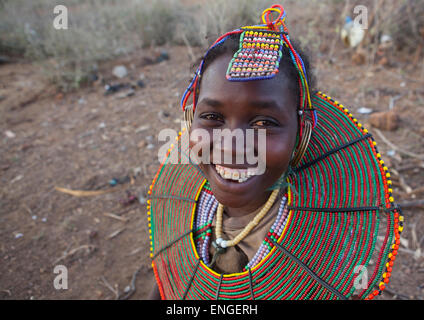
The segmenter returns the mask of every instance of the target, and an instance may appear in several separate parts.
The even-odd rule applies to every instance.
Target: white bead
[[[220,239],[222,240],[219,245],[223,248],[226,248],[227,246],[227,241]]]
[[[216,243],[221,246],[221,244],[223,240],[222,238],[218,238],[217,240],[216,238]]]

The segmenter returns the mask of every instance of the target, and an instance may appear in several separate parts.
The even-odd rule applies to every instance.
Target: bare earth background
[[[201,57],[203,50],[196,46],[165,44],[161,46],[152,46],[100,63],[94,81],[75,90],[63,92],[53,83],[46,81],[38,65],[19,58],[0,66],[0,299],[114,299],[118,298],[145,299],[154,282],[149,257],[149,245],[145,199],[147,189],[158,167],[157,153],[160,146],[156,135],[163,128],[180,129],[181,114],[179,100],[191,77],[195,58]],[[382,52],[378,61],[356,61],[353,50],[345,47],[333,30],[320,30],[321,39],[307,38],[315,69],[318,89],[343,103],[374,136],[393,177],[395,200],[404,206],[406,224],[401,246],[390,283],[380,299],[424,299],[424,213],[423,204],[424,160],[424,92],[423,61],[419,53],[392,55],[392,49]],[[381,135],[370,125],[369,116],[358,112],[359,108],[366,107],[376,112],[389,110],[390,105],[399,118],[398,128],[394,130],[380,130]],[[135,180],[113,187],[114,192],[91,197],[76,197],[57,191],[55,187],[83,190],[103,190],[109,188],[108,183],[113,178],[123,178],[135,175]],[[53,284],[55,275],[52,271],[57,264],[68,267],[68,290],[55,290]],[[290,2],[289,14],[297,18],[288,21],[288,26],[300,31],[302,8]],[[122,80],[112,76],[112,69],[118,65],[124,65],[129,73]],[[127,86],[112,94],[105,94],[105,84],[122,84]],[[401,150],[412,152],[415,156],[405,154]]]

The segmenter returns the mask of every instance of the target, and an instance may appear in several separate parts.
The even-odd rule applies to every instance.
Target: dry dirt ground
[[[146,209],[145,203],[146,191],[159,164],[156,156],[160,144],[157,139],[158,132],[164,128],[180,129],[179,99],[191,76],[193,62],[184,47],[166,47],[171,59],[155,64],[147,63],[147,54],[131,56],[102,65],[100,74],[104,79],[122,83],[136,82],[142,76],[145,88],[136,87],[133,96],[124,97],[128,88],[107,96],[101,81],[72,93],[62,94],[43,82],[34,65],[22,63],[0,65],[0,299],[113,299],[120,298],[145,299],[153,284],[153,275],[150,267]],[[423,156],[424,88],[421,76],[422,66],[400,62],[390,67],[353,65],[349,50],[341,48],[329,59],[324,47],[314,58],[319,89],[345,104],[370,131],[374,133],[368,122],[368,115],[361,115],[356,111],[361,107],[371,108],[375,111],[388,110],[391,101],[400,119],[399,129],[393,131],[381,131],[394,146]],[[424,209],[410,202],[422,199],[424,178],[423,161],[392,149],[379,135],[374,134],[385,160],[397,173],[393,173],[396,201],[408,204],[404,209],[406,224],[401,248],[388,289],[381,298],[388,299],[424,299],[424,254],[420,251],[424,246]],[[108,183],[113,178],[120,179],[136,173],[136,178],[132,182],[116,186],[111,193],[87,197],[77,197],[57,191],[55,186],[77,190],[101,190],[109,188]],[[53,285],[55,265],[65,265],[68,270],[68,290],[56,290]],[[114,79],[111,73],[113,66],[124,63],[130,73],[125,79]],[[131,195],[137,198],[131,203]]]

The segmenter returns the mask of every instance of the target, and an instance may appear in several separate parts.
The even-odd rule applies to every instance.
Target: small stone
[[[134,175],[136,176],[142,172],[142,168],[141,167],[137,167],[133,169]]]
[[[126,293],[130,292],[131,289],[130,286],[126,286],[124,289],[124,293]]]
[[[15,235],[15,239],[18,239],[24,236],[23,235],[22,233],[16,233]]]
[[[373,112],[373,109],[364,107],[362,107],[358,109],[358,113],[365,114],[369,114]]]
[[[159,55],[156,60],[156,63],[159,63],[166,60],[169,60],[169,55],[167,51],[165,50],[161,50],[160,54]]]
[[[139,142],[137,146],[139,147],[137,148],[141,148],[140,149],[145,147],[147,144],[148,143],[144,140],[143,140]]]
[[[120,99],[132,96],[135,94],[135,90],[131,88],[131,89],[128,90],[120,93],[117,95],[115,96]]]
[[[148,202],[147,201],[145,197],[141,195],[140,197],[139,195],[139,199],[138,199],[140,204],[144,205]]]
[[[17,176],[9,182],[11,183],[11,184],[20,180],[23,178],[23,175],[19,175]]]
[[[145,87],[145,84],[143,80],[138,80],[137,83],[138,87],[143,88]]]
[[[135,133],[139,133],[146,130],[150,128],[150,126],[148,125],[144,125],[139,127],[135,130]]]
[[[97,237],[98,233],[96,232],[98,231],[93,230],[89,231],[89,239],[91,240]]]
[[[120,66],[115,66],[112,72],[112,74],[118,78],[124,78],[128,73],[126,67],[122,65],[118,65]]]
[[[392,41],[392,37],[390,35],[384,34],[382,36],[381,34],[380,41],[381,43],[385,43],[390,42]]]
[[[387,112],[380,112],[372,114],[369,119],[370,124],[374,127],[382,130],[389,131],[393,131],[397,129],[399,124],[399,116],[393,111],[389,111]]]
[[[16,136],[17,135],[13,132],[9,130],[6,130],[5,133],[6,137],[11,138],[15,138]]]

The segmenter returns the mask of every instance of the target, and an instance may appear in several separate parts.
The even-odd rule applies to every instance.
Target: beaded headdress
[[[218,38],[207,51],[202,60],[191,82],[183,95],[181,102],[182,109],[185,110],[189,98],[193,93],[193,103],[192,107],[194,112],[196,105],[196,89],[198,88],[205,60],[208,54],[212,49],[226,41],[231,35],[240,34],[240,45],[239,50],[235,53],[228,67],[226,78],[230,81],[243,81],[264,80],[274,78],[279,71],[280,60],[283,56],[282,51],[284,46],[288,48],[290,53],[290,57],[299,74],[300,104],[299,108],[300,122],[299,138],[301,138],[305,124],[305,111],[311,111],[312,126],[315,128],[317,121],[317,116],[315,111],[312,106],[307,77],[304,64],[302,59],[291,44],[288,30],[285,23],[286,15],[284,8],[277,4],[263,11],[261,16],[262,24],[258,25],[242,27],[227,33]],[[271,16],[274,11],[279,16],[273,20]]]

